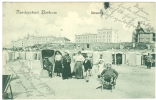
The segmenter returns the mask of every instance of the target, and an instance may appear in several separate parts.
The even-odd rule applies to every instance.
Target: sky
[[[2,25],[3,40],[2,41],[3,45],[5,45],[10,44],[12,40],[16,40],[20,38],[22,39],[23,38],[29,34],[31,35],[44,36],[52,35],[57,37],[61,34],[62,37],[66,37],[72,41],[73,43],[75,40],[75,34],[82,34],[86,33],[95,34],[97,33],[97,29],[106,28],[111,28],[115,30],[118,30],[119,40],[122,42],[131,42],[132,40],[132,34],[135,29],[135,27],[126,27],[127,25],[126,24],[119,21],[115,21],[115,18],[120,20],[124,19],[125,14],[126,14],[130,15],[124,20],[129,21],[128,17],[133,17],[136,19],[131,22],[136,26],[137,26],[138,21],[145,22],[146,24],[149,23],[151,27],[155,27],[156,26],[155,15],[154,8],[155,10],[155,4],[153,3],[124,3],[121,5],[128,8],[129,6],[132,12],[129,12],[128,11],[124,9],[119,8],[118,11],[111,12],[114,10],[107,8],[109,9],[104,8],[103,2],[99,2],[75,3],[17,3],[5,2],[4,4],[3,2],[2,13],[2,20],[3,18]],[[25,11],[29,12],[32,11],[39,11],[39,14],[16,14],[16,10]],[[49,11],[53,12],[57,12],[57,14],[41,14],[41,10]],[[114,8],[114,9],[119,7],[117,6],[121,4],[122,3],[110,3],[110,7]],[[100,12],[101,8],[103,12],[103,14],[102,18],[100,14],[91,14],[92,10],[94,12]],[[105,16],[111,14],[112,13],[113,18],[105,18],[108,16]],[[136,13],[140,16],[136,16],[133,12],[136,12],[134,11],[139,11]],[[122,13],[122,10],[124,10],[124,11],[121,15],[120,10]],[[148,19],[149,20],[145,20],[144,18]],[[135,7],[136,4],[138,8]],[[145,18],[138,17],[141,16]],[[142,25],[143,28],[146,27]]]

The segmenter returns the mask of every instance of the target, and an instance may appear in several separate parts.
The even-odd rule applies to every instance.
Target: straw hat
[[[106,65],[110,65],[110,66],[106,66],[108,67],[112,67],[111,66],[111,63],[109,62],[107,62]]]

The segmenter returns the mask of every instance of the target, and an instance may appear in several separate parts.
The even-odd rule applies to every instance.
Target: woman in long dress
[[[57,73],[57,76],[60,76],[61,78],[60,73],[62,73],[62,69],[61,58],[62,58],[61,54],[58,53],[60,52],[56,52],[55,61],[55,66],[54,73]]]
[[[64,55],[62,58],[62,66],[63,68],[62,73],[62,77],[63,81],[65,79],[71,78],[71,68],[70,63],[71,65],[71,57],[69,56],[69,52],[68,51],[64,51],[65,54]]]
[[[74,58],[76,62],[74,68],[73,73],[77,79],[83,79],[83,71],[82,64],[83,66],[84,57],[82,56],[80,50],[78,53]]]

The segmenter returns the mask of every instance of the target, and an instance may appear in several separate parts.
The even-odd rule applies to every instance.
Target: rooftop
[[[140,24],[140,23],[139,21],[136,29],[134,29],[138,32],[136,33],[145,34],[155,34],[156,33],[154,28],[142,28]]]
[[[56,37],[55,40],[66,40],[70,41],[68,38],[64,37]]]
[[[82,36],[87,35],[97,35],[97,34],[85,33],[77,35],[78,36],[84,35]]]
[[[62,40],[60,39],[65,40],[71,41],[67,38],[65,37],[60,37],[48,36],[38,36],[40,37],[34,36],[30,36],[28,37],[24,37],[23,39],[19,39],[15,41],[12,40],[12,42],[14,42],[26,40],[30,38],[36,39],[41,38],[53,38],[55,40]]]

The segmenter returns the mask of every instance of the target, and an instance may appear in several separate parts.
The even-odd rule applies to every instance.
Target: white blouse
[[[77,55],[73,57],[76,61],[84,61],[85,60],[83,56],[81,55]]]
[[[56,55],[55,58],[56,61],[60,61],[62,57],[61,55]]]

